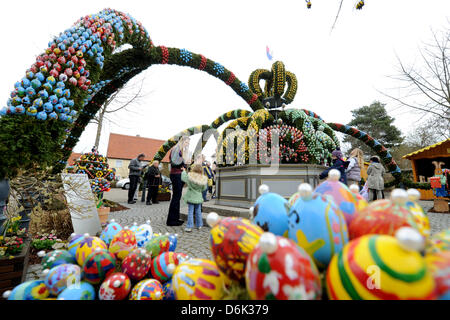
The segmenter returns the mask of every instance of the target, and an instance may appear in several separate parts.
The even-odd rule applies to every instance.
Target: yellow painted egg
[[[104,241],[97,237],[90,236],[88,235],[84,235],[82,239],[79,241],[75,256],[77,263],[81,266],[83,266],[88,256],[95,251],[96,248],[103,249],[107,249],[107,246]]]

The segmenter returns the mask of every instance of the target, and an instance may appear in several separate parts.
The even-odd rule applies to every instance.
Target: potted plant
[[[157,199],[159,201],[170,201],[171,199],[171,195],[170,191],[168,187],[164,187],[161,185],[159,185]]]

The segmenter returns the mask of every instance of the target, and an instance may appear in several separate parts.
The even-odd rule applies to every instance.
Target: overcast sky
[[[287,69],[296,74],[299,84],[296,100],[289,106],[309,109],[319,114],[327,121],[346,123],[351,120],[351,110],[378,100],[386,103],[401,130],[406,133],[417,116],[403,109],[399,109],[378,92],[399,85],[386,77],[396,73],[396,54],[406,61],[413,63],[418,56],[418,47],[431,36],[430,28],[438,30],[448,26],[450,0],[367,0],[363,10],[354,10],[355,0],[344,0],[342,10],[334,30],[330,33],[340,0],[312,0],[312,9],[306,10],[305,0],[289,0],[167,1],[99,0],[62,2],[41,0],[37,1],[0,1],[0,27],[2,31],[0,57],[2,64],[0,83],[0,98],[4,106],[15,82],[20,80],[37,55],[43,52],[51,38],[69,27],[80,17],[108,7],[126,12],[143,23],[155,45],[184,48],[207,57],[224,65],[242,81],[247,82],[249,74],[258,67],[270,69],[271,63],[266,57],[265,48],[267,44],[273,51],[274,59],[283,61]],[[106,152],[109,132],[163,139],[191,126],[209,123],[224,112],[238,108],[250,109],[247,104],[222,82],[205,73],[190,68],[164,65],[150,67],[133,81],[138,84],[144,79],[144,90],[147,94],[140,104],[129,108],[135,112],[119,112],[114,118],[119,124],[107,124],[102,131],[100,151]],[[89,151],[95,140],[96,126],[89,124],[74,151]],[[208,143],[208,154],[214,149],[214,143]]]

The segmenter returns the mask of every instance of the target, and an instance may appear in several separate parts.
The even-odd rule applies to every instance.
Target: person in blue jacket
[[[338,149],[337,149],[332,152],[332,159],[333,163],[332,166],[322,172],[319,176],[320,179],[324,179],[328,177],[328,172],[333,169],[340,171],[341,175],[340,179],[339,181],[345,184],[347,184],[347,179],[345,170],[346,168],[346,164],[344,160],[343,161],[343,156],[342,152]]]

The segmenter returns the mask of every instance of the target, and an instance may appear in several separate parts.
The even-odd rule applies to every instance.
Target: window
[[[121,168],[123,165],[123,161],[121,160],[116,160],[116,164],[114,165],[118,168]]]

